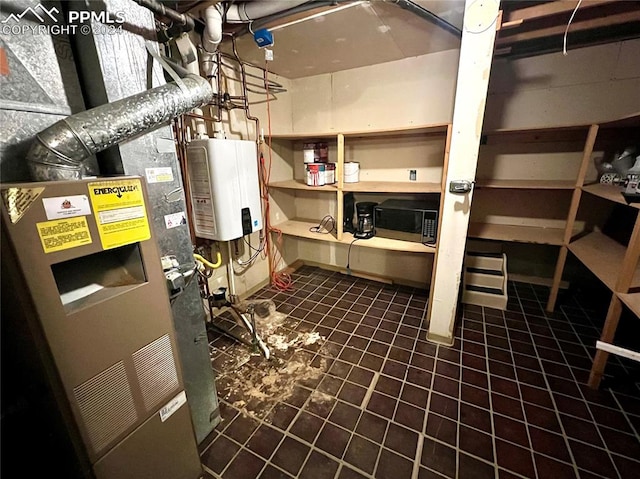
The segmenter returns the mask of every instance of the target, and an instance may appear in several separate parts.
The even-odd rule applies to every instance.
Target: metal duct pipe
[[[182,79],[183,85],[171,83],[107,104],[70,116],[54,124],[36,135],[35,141],[26,156],[33,181],[75,180],[82,177],[83,161],[92,155],[153,128],[195,108],[211,102],[213,98],[213,92],[208,81],[200,76],[190,75]]]

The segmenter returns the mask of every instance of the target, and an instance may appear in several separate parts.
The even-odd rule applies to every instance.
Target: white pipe
[[[202,42],[201,44],[203,52],[201,56],[200,62],[205,77],[212,77],[215,67],[214,55],[222,39],[222,15],[217,6],[211,5],[204,10],[203,19],[205,23],[205,29],[202,36]]]
[[[253,20],[271,15],[294,8],[302,4],[307,3],[308,0],[272,0],[268,1],[259,1],[245,2],[231,5],[226,15],[226,21],[229,23],[247,23]]]
[[[638,352],[623,348],[601,341],[596,341],[596,348],[610,353],[640,362],[640,353]]]
[[[206,123],[203,118],[192,118],[195,134],[195,139],[204,139],[208,138]],[[198,63],[199,62],[195,61],[186,66],[191,73],[195,70],[195,74],[199,75],[199,70]],[[193,111],[194,114],[203,116],[204,114],[202,108],[195,108]],[[189,68],[193,65],[195,65],[195,69],[193,68]]]
[[[204,15],[205,29],[202,38],[202,45],[204,50],[209,53],[213,54],[222,40],[222,16],[220,10],[215,6],[213,5],[208,7],[204,11]]]
[[[187,34],[185,33],[176,41],[176,45],[181,56],[183,65],[188,72],[195,75],[200,76],[200,69],[197,50],[195,46]],[[206,123],[204,119],[200,118],[191,118],[190,121],[195,135],[195,139],[204,139],[208,138]],[[202,116],[204,115],[202,108],[194,108],[193,113]]]

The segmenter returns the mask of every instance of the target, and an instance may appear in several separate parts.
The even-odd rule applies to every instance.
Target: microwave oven
[[[437,201],[410,200],[396,199],[388,199],[374,207],[374,227],[376,236],[402,240],[418,242],[428,245],[435,244],[437,236],[439,205]]]

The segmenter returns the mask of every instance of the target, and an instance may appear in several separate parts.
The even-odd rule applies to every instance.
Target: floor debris
[[[289,329],[285,324],[288,315],[276,312],[275,306],[267,305],[255,310],[270,313],[263,318],[256,313],[256,324],[258,332],[269,347],[272,357],[267,361],[261,354],[246,345],[222,336],[211,352],[214,368],[218,373],[216,381],[219,395],[247,415],[269,421],[268,414],[275,404],[286,401],[295,394],[304,394],[299,386],[317,382],[327,369],[327,358],[322,356],[331,356],[329,349],[325,347],[326,339],[317,332],[298,331]],[[216,321],[226,321],[225,327],[232,327],[234,333],[250,340],[250,334],[233,324],[233,319],[231,315],[216,318]],[[316,402],[329,401],[331,396],[315,391],[311,396],[311,401]]]

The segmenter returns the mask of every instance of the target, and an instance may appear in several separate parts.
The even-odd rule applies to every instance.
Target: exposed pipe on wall
[[[226,15],[226,21],[229,23],[247,23],[259,18],[265,17],[292,9],[302,4],[310,2],[308,0],[273,0],[269,1],[257,1],[236,3],[229,6]]]
[[[75,114],[57,122],[37,135],[27,155],[30,172],[34,181],[73,180],[82,178],[84,160],[97,153],[153,128],[195,108],[211,102],[214,95],[209,82],[200,76],[189,75],[181,80],[182,84],[170,83],[140,93],[124,99]]]
[[[162,3],[154,0],[133,0],[138,4],[150,10],[156,14],[172,21],[174,25],[180,26],[180,31],[185,32],[193,30],[195,26],[194,20],[191,16],[177,12],[177,11],[164,6]]]

